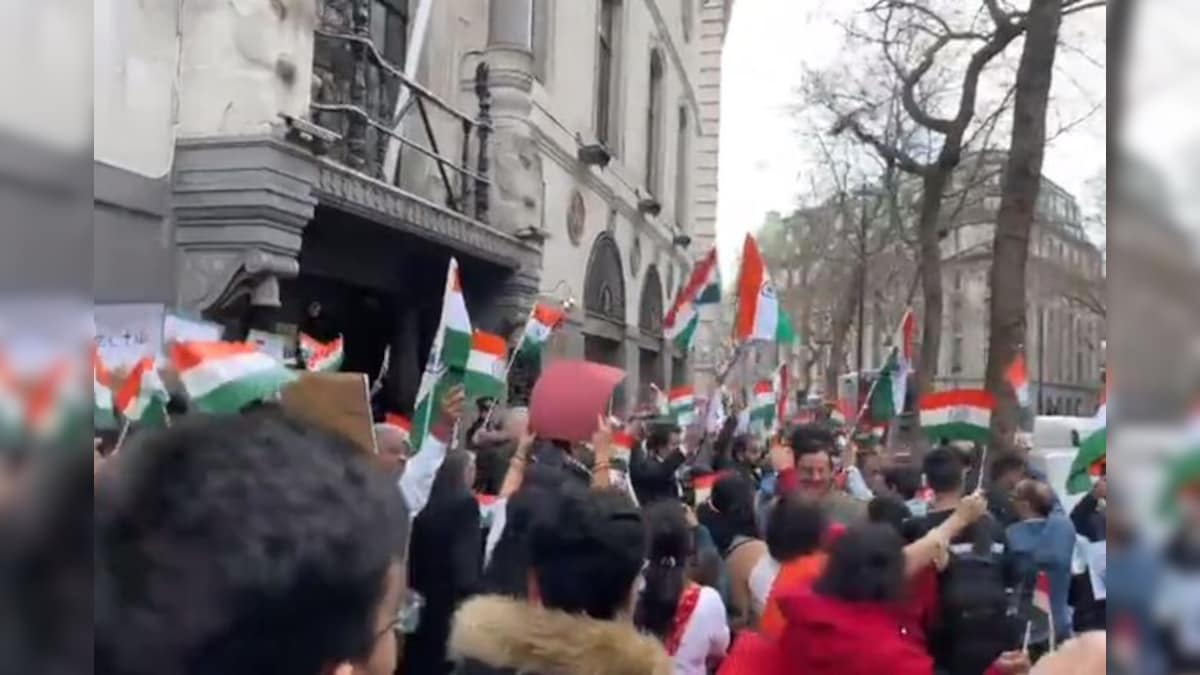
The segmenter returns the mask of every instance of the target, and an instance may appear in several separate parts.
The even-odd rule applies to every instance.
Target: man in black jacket
[[[677,471],[687,459],[681,444],[681,436],[677,427],[666,425],[652,425],[642,448],[635,448],[631,454],[630,467],[630,478],[639,503],[643,506],[660,499],[679,498],[680,494]]]

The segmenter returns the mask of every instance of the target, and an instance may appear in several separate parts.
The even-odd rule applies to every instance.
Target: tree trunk
[[[829,366],[826,371],[825,384],[825,395],[827,400],[836,399],[838,390],[837,385],[842,366],[846,359],[847,337],[854,320],[862,275],[856,270],[850,274],[851,280],[846,287],[846,294],[838,305],[836,314],[833,318],[831,329],[830,358]]]
[[[918,262],[923,298],[923,319],[921,335],[921,347],[917,364],[916,384],[918,397],[932,392],[940,351],[943,311],[943,296],[940,236],[940,215],[944,192],[952,169],[938,166],[932,168],[924,177],[920,216],[918,224],[919,250]]]
[[[998,401],[991,428],[993,448],[1010,448],[1020,419],[1014,392],[1005,380],[1004,372],[1022,350],[1026,332],[1027,265],[1030,235],[1039,192],[1046,140],[1046,119],[1064,0],[1031,0],[1026,38],[1017,73],[1011,142],[1004,174],[1002,198],[996,226],[991,271],[990,333],[985,385]]]

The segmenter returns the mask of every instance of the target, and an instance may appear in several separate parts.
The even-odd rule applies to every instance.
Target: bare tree
[[[992,442],[997,447],[1010,447],[1019,423],[1019,411],[1013,389],[1005,382],[1004,371],[1021,351],[1026,333],[1026,290],[1029,243],[1040,188],[1047,133],[1047,115],[1064,0],[1031,0],[1027,21],[1028,27],[1017,75],[1011,141],[1004,174],[1000,208],[997,219],[990,272],[990,328],[985,386],[998,400],[999,406],[992,418]]]

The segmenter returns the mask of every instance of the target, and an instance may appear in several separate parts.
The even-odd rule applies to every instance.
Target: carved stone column
[[[263,310],[280,306],[278,279],[295,277],[299,271],[298,259],[304,227],[313,217],[316,201],[311,192],[317,178],[316,160],[306,151],[272,136],[189,139],[177,143],[173,187],[173,212],[176,223],[177,305],[186,311],[216,315],[242,299],[248,300],[252,316],[271,316],[271,312]]]
[[[489,76],[494,131],[489,143],[492,186],[489,202],[490,224],[503,231],[513,233],[539,227],[542,201],[542,159],[535,143],[531,124],[533,76],[533,55],[531,49],[531,20],[533,8],[533,0],[493,0],[490,5],[488,44],[485,57],[490,69]]]

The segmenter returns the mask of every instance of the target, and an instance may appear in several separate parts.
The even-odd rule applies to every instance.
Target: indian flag
[[[840,402],[835,401],[827,404],[829,408],[828,421],[830,425],[836,428],[846,427],[847,421],[847,417]]]
[[[396,413],[385,413],[384,424],[385,424],[399,431],[402,435],[406,442],[410,439],[412,425],[410,420],[404,416]]]
[[[679,426],[684,427],[690,426],[695,420],[695,401],[694,390],[691,384],[672,388],[668,396],[668,403],[669,411]]]
[[[1032,598],[1032,606],[1047,615],[1052,614],[1051,593],[1051,586],[1049,578],[1045,571],[1038,571]]]
[[[991,415],[995,405],[994,397],[988,391],[963,389],[939,392],[922,397],[920,404],[920,424],[927,436],[935,442],[941,439],[988,442]]]
[[[470,356],[472,344],[472,328],[463,293],[456,259],[450,258],[445,285],[440,319],[421,379],[418,391],[411,446],[418,453],[425,438],[435,421],[441,399],[445,392],[460,381]]]
[[[117,424],[114,408],[114,395],[111,380],[111,375],[103,363],[97,347],[93,345],[92,351],[93,371],[93,425],[96,430],[115,429]]]
[[[299,351],[306,370],[310,372],[336,372],[340,370],[344,359],[344,340],[342,335],[328,343],[323,343],[305,334],[300,334]]]
[[[561,326],[565,319],[565,313],[561,308],[557,308],[541,303],[535,303],[527,322],[520,342],[517,348],[517,352],[534,357],[540,356],[542,350],[554,331]]]
[[[913,361],[913,339],[915,328],[915,317],[911,308],[904,313],[892,348],[883,367],[878,374],[878,379],[871,389],[869,408],[871,416],[877,422],[889,421],[904,412],[907,393],[907,384]]]
[[[24,402],[21,393],[19,383],[15,375],[9,368],[4,355],[0,353],[0,440],[9,440],[19,437],[24,431]]]
[[[744,245],[742,262],[738,285],[736,319],[734,337],[739,343],[758,340],[789,344],[795,341],[795,335],[790,320],[779,304],[776,291],[769,278],[765,264],[753,236],[747,234]]]
[[[763,380],[754,385],[750,409],[750,423],[760,423],[763,429],[771,429],[775,419],[777,398],[772,380]]]
[[[1031,396],[1025,354],[1019,353],[1005,372],[1005,378],[1014,392],[1018,405],[1022,408],[1029,408],[1031,404]]]
[[[624,432],[614,432],[612,439],[612,459],[621,463],[621,469],[627,470],[628,466],[636,441],[632,435]]]
[[[1070,468],[1067,481],[1068,494],[1080,494],[1092,490],[1093,478],[1101,474],[1106,468],[1106,447],[1107,400],[1106,391],[1102,398],[1100,406],[1094,418],[1095,430],[1082,441]]]
[[[705,502],[709,500],[715,483],[722,477],[722,473],[709,473],[707,474],[697,475],[692,477],[693,498],[693,505],[697,507]]]
[[[504,338],[491,333],[477,330],[472,334],[472,344],[467,363],[464,384],[468,398],[475,400],[482,398],[500,399],[504,393],[507,374],[506,370],[507,344]]]
[[[61,359],[35,377],[27,396],[24,409],[26,423],[33,439],[50,442],[74,438],[70,432],[82,430],[85,401],[82,390],[83,386],[71,361]]]
[[[720,282],[716,247],[693,269],[688,281],[681,290],[664,320],[664,335],[681,352],[689,351],[693,343],[699,320],[698,306],[720,303]]]
[[[147,357],[138,361],[130,372],[117,394],[116,403],[124,418],[130,423],[158,427],[167,426],[166,404],[170,398],[165,385],[159,375],[153,358]]]
[[[250,404],[275,396],[282,386],[294,380],[296,376],[270,355],[261,352],[256,344],[228,342],[198,342],[174,342],[171,347],[171,361],[189,398],[191,406],[200,412],[213,413],[237,413]]]

